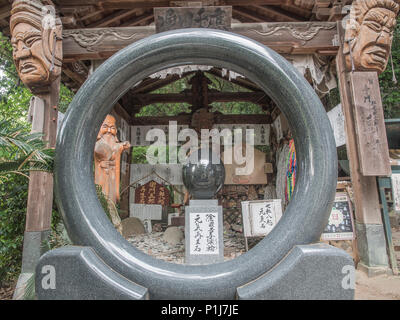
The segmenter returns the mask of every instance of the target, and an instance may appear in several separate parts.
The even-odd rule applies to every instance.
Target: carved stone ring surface
[[[256,279],[270,270],[296,245],[317,242],[328,222],[336,189],[337,171],[337,158],[334,137],[327,115],[317,95],[301,74],[284,58],[272,50],[248,38],[224,31],[209,29],[184,29],[157,34],[133,43],[104,62],[83,85],[72,101],[58,134],[55,177],[57,201],[70,236],[75,244],[92,247],[99,257],[111,268],[126,278],[148,289],[151,299],[234,299],[238,288]],[[229,262],[198,266],[173,264],[156,259],[135,248],[118,233],[108,219],[98,200],[93,179],[93,153],[98,131],[104,119],[118,100],[139,81],[161,70],[188,64],[207,65],[228,69],[245,76],[262,88],[277,104],[289,122],[295,141],[299,167],[296,187],[293,197],[282,218],[272,232],[250,251]]]

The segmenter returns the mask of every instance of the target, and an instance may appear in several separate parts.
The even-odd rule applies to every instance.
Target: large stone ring
[[[73,99],[59,132],[57,147],[55,179],[57,200],[69,235],[75,244],[92,247],[98,256],[113,270],[133,282],[147,288],[151,299],[234,299],[237,288],[251,282],[267,272],[286,256],[295,245],[317,242],[327,223],[335,194],[337,171],[337,159],[334,137],[325,111],[317,95],[301,74],[297,72],[291,64],[272,50],[250,39],[232,33],[209,29],[184,29],[155,35],[134,43],[117,53],[101,65],[88,79]],[[128,90],[145,78],[164,69],[186,64],[210,65],[231,70],[247,77],[265,91],[276,103],[287,119],[295,141],[298,163],[298,174],[293,197],[282,218],[272,232],[250,251],[233,260],[217,264],[194,266],[173,264],[156,259],[136,249],[118,233],[108,219],[98,200],[95,189],[93,171],[93,152],[98,132],[102,122],[113,106]]]

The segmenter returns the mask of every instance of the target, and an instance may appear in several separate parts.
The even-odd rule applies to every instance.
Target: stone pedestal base
[[[237,289],[237,299],[266,300],[331,300],[335,299],[344,300],[354,299],[355,275],[355,270],[352,258],[344,251],[322,243],[308,245],[301,245],[294,247],[282,261],[270,271],[253,281]]]
[[[145,288],[123,277],[114,271],[99,258],[91,248],[87,247],[79,247],[71,246],[53,250],[45,254],[40,260],[36,270],[35,284],[37,297],[41,300],[143,300],[148,298],[148,290]]]
[[[392,270],[388,267],[373,267],[367,266],[361,262],[359,262],[356,269],[362,271],[368,275],[368,277],[373,277],[381,275],[391,275],[393,274]]]
[[[356,222],[355,226],[357,237],[357,243],[360,260],[358,267],[364,271],[370,276],[374,276],[390,272],[386,247],[386,242],[383,224],[365,224]]]
[[[255,299],[259,300],[270,299],[295,299],[299,300],[312,299],[354,299],[355,271],[352,258],[344,251],[325,244],[319,243],[317,244],[296,246],[272,269],[259,277],[237,288],[236,299]],[[41,258],[37,267],[35,281],[37,297],[41,300],[125,300],[142,300],[151,298],[148,289],[131,281],[117,273],[102,261],[91,248],[72,246],[57,249],[47,253]],[[210,284],[209,290],[215,290],[214,284]]]

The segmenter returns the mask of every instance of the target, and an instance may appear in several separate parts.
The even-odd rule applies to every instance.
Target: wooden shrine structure
[[[387,66],[396,19],[399,10],[400,0],[252,0],[210,0],[186,1],[150,0],[74,0],[12,1],[0,0],[0,31],[11,39],[14,50],[14,58],[21,80],[33,93],[45,102],[43,137],[51,148],[55,146],[60,81],[76,93],[90,75],[101,63],[119,50],[134,42],[161,31],[189,27],[203,27],[224,29],[253,39],[284,55],[316,55],[330,58],[335,64],[346,128],[346,142],[353,189],[360,265],[371,274],[390,270],[376,178],[390,175],[390,166],[379,86],[378,76]],[[205,71],[183,70],[181,74],[168,73],[161,77],[147,78],[128,91],[115,105],[113,113],[119,123],[123,120],[129,125],[166,125],[172,120],[181,125],[208,127],[213,124],[258,123],[272,123],[280,113],[275,104],[254,82],[242,77],[232,77],[222,69],[211,68]],[[42,239],[50,228],[53,197],[53,179],[50,173],[31,172],[24,247],[31,247],[33,239]],[[135,117],[142,107],[151,103],[183,102],[190,105],[191,113],[168,117]],[[227,115],[211,112],[211,102],[245,101],[260,105],[263,113],[255,115]],[[191,79],[191,90],[176,93],[158,94],[152,92],[189,75],[194,75]],[[244,88],[243,92],[229,92],[209,89],[206,73]],[[23,272],[31,272],[39,256],[28,256],[24,249]],[[129,182],[129,172],[123,172],[121,183],[126,186]]]

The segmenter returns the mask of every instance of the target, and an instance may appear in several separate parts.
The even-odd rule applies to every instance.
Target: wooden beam
[[[63,0],[58,2],[58,7],[62,8],[67,7],[91,6],[95,6],[99,8],[110,9],[122,9],[143,8],[166,7],[170,6],[170,0],[105,0],[101,1],[95,0],[87,0],[83,1],[77,0]],[[252,0],[251,4],[262,5],[279,5],[291,2],[287,0]],[[222,4],[229,6],[245,6],[249,5],[248,0],[225,0]]]
[[[137,11],[137,9],[127,10],[119,10],[104,18],[100,20],[90,24],[86,27],[93,28],[97,28],[106,27],[112,25],[112,24],[130,16],[134,15]]]
[[[11,5],[7,5],[0,8],[0,20],[3,19],[8,18],[11,14]]]
[[[270,115],[262,114],[255,114],[251,115],[247,114],[239,115],[231,115],[216,113],[214,113],[214,123],[217,124],[268,124],[272,123]],[[132,118],[130,124],[139,126],[146,125],[168,125],[170,121],[177,121],[178,125],[190,125],[192,120],[192,114],[185,114],[183,115],[173,116],[151,117],[136,117]]]
[[[267,20],[259,17],[246,11],[239,7],[234,7],[232,10],[232,14],[236,16],[237,15],[238,15],[245,20],[249,20],[252,22],[264,22]]]
[[[337,36],[337,25],[333,22],[293,22],[289,23],[237,23],[232,24],[232,32],[249,37],[271,48],[280,53],[293,54],[309,54],[322,52],[328,55],[335,55],[338,49]],[[155,33],[155,26],[147,26],[145,27],[96,28],[94,29],[76,29],[64,30],[63,35],[64,61],[106,59],[116,52],[132,43]]]
[[[260,5],[253,5],[249,7],[252,8],[258,12],[272,18],[272,20],[279,22],[298,22],[306,19],[300,19],[300,17],[295,17],[294,15],[287,13],[283,12],[283,10],[279,10],[278,8],[262,6]]]
[[[322,51],[330,52],[336,54],[338,48],[337,37],[337,28],[336,23],[318,22],[287,22],[285,23],[280,22],[276,23],[245,23],[232,25],[233,32],[246,36],[268,46],[279,53],[296,54],[307,54],[318,53]]]
[[[142,25],[140,24],[146,23],[153,19],[154,19],[154,17],[153,12],[148,12],[136,17],[133,19],[126,22],[121,25],[121,27],[128,27]]]
[[[98,9],[96,10],[95,10],[79,18],[79,20],[84,21],[91,18],[95,17],[100,14],[104,13],[104,10],[102,9]]]
[[[183,102],[191,104],[196,97],[189,92],[185,92],[181,93],[157,94],[136,94],[131,96],[131,106],[143,106],[152,104],[157,103],[176,103]],[[208,91],[208,103],[219,102],[223,102],[242,101],[251,102],[256,104],[265,103],[264,99],[267,95],[263,92],[218,92]]]
[[[235,79],[229,79],[228,75],[223,76],[222,74],[222,70],[217,68],[212,68],[212,69],[205,71],[205,72],[217,77],[233,83],[246,89],[254,91],[262,91],[261,88],[249,80],[244,78],[239,77]]]
[[[116,113],[126,121],[129,123],[131,119],[131,117],[127,111],[121,104],[117,102],[114,106],[113,109]]]
[[[190,72],[185,73],[181,76],[177,74],[171,74],[166,77],[163,79],[156,79],[148,78],[144,80],[137,86],[130,91],[131,94],[148,93],[163,87],[169,84],[182,79],[188,76],[189,75],[194,73],[194,71],[190,71]]]
[[[81,76],[75,72],[70,69],[69,67],[65,66],[63,68],[63,73],[75,82],[79,87],[84,83],[86,79]]]
[[[135,27],[113,28],[74,29],[64,30],[63,35],[64,62],[79,60],[103,60],[108,58],[119,50],[136,41],[154,34],[155,32],[155,26],[150,27]]]
[[[310,18],[312,14],[312,10],[308,10],[304,8],[299,7],[294,5],[280,5],[280,7],[284,10],[295,14],[300,15],[305,18],[308,19]]]

